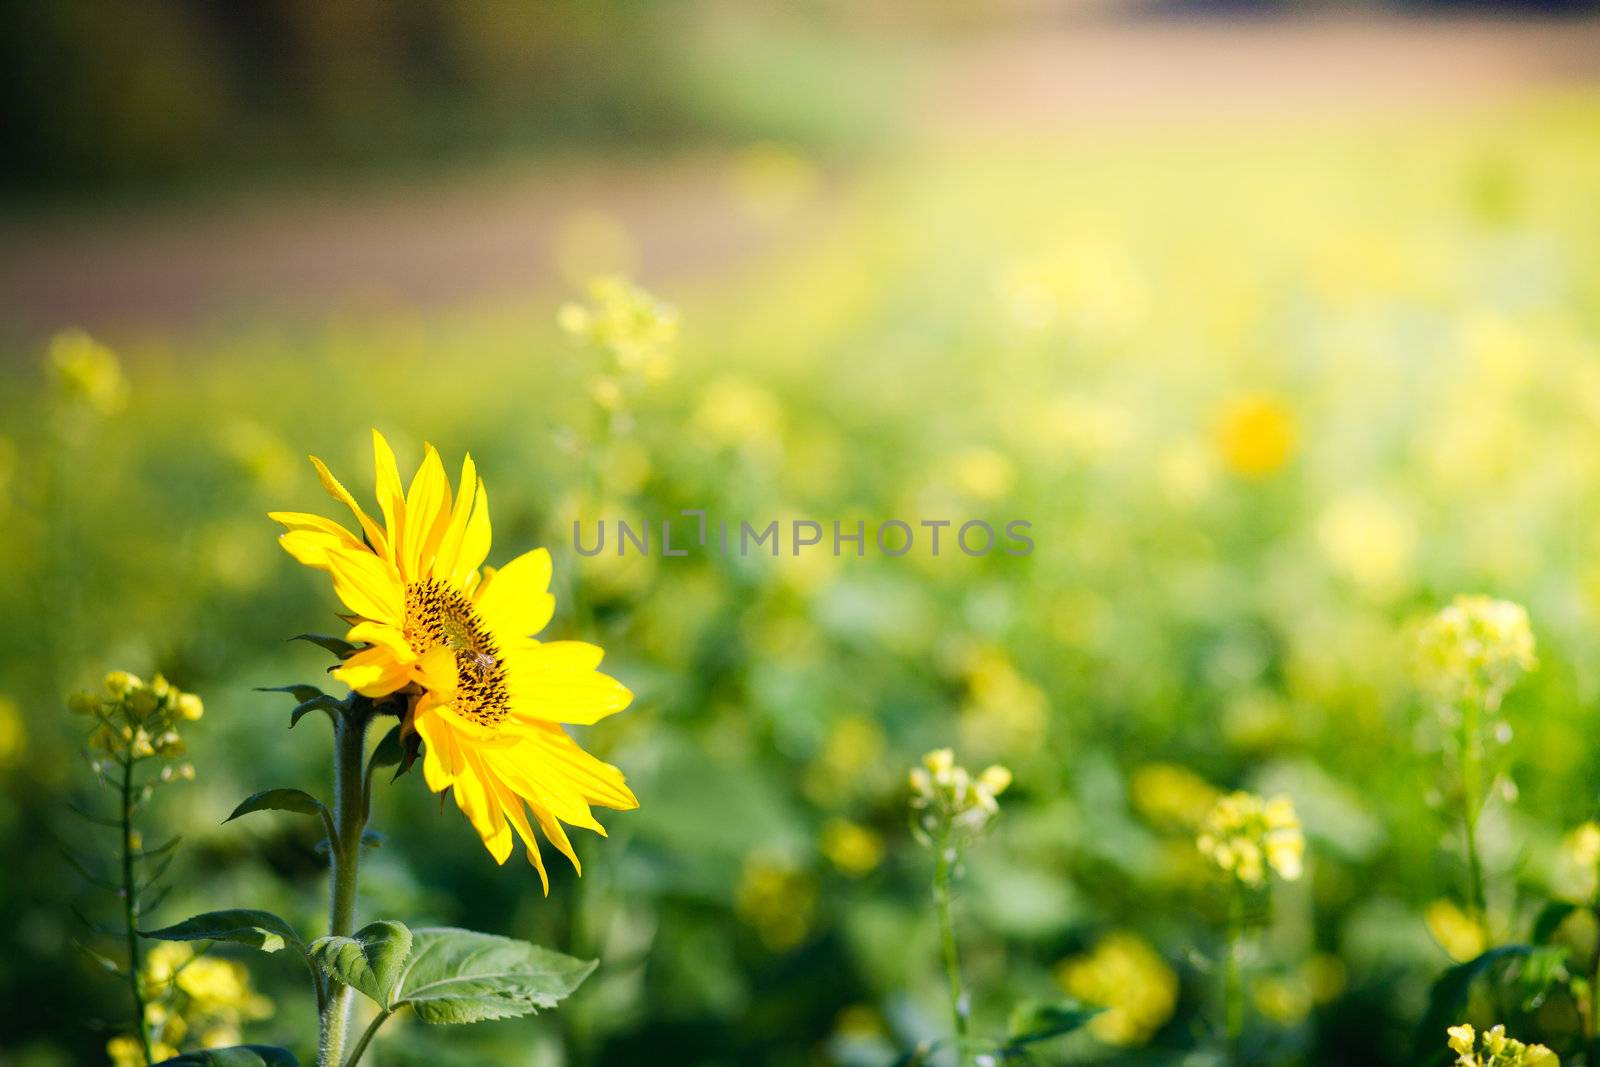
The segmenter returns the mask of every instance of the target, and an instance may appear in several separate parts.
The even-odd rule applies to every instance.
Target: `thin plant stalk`
[[[961,975],[952,913],[951,884],[954,849],[947,833],[938,843],[934,882],[935,899],[941,931],[942,949],[959,1063],[968,1063],[968,1013]]]
[[[1589,992],[1588,1016],[1586,1021],[1589,1046],[1589,1064],[1600,1065],[1600,944],[1597,943],[1592,971],[1592,979]],[[1596,881],[1596,888],[1591,899],[1590,909],[1598,924],[1600,921],[1600,863],[1597,863],[1594,873]]]
[[[387,1011],[380,1011],[368,1026],[353,1049],[345,1067],[354,1067],[361,1059],[383,1024],[389,1017],[391,1013]]]
[[[329,843],[331,885],[329,932],[331,936],[347,936],[354,931],[358,868],[362,835],[367,819],[366,782],[364,763],[365,739],[370,716],[370,701],[354,695],[344,712],[334,717],[334,824],[336,831]],[[342,1059],[355,991],[330,979],[326,1000],[321,1014],[318,1061],[319,1067],[339,1067]]]
[[[1461,707],[1461,755],[1464,845],[1468,871],[1468,901],[1473,919],[1487,945],[1490,937],[1485,879],[1478,844],[1478,822],[1482,807],[1483,775],[1480,731],[1483,708],[1476,700],[1466,700]]]
[[[142,964],[140,939],[138,932],[138,901],[135,864],[136,858],[133,823],[135,804],[133,785],[134,761],[130,756],[122,759],[120,819],[122,838],[121,887],[128,957],[128,970],[135,1020],[135,1030],[147,1063],[154,1063],[155,1059],[147,1016],[147,1006],[141,981]]]
[[[1242,965],[1245,902],[1243,887],[1235,881],[1230,896],[1226,954],[1224,968],[1224,995],[1225,1033],[1230,1061],[1235,1067],[1242,1065],[1242,1044],[1244,1025],[1244,999]]]

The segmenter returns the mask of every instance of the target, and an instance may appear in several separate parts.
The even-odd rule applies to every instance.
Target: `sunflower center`
[[[443,647],[454,653],[459,683],[453,707],[457,713],[485,727],[495,727],[508,715],[508,696],[504,664],[492,636],[462,591],[432,577],[406,586],[404,637],[418,655]]]

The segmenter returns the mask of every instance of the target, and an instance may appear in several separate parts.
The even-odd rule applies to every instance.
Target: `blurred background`
[[[1463,945],[1456,838],[1437,802],[1438,742],[1405,674],[1405,624],[1463,591],[1527,603],[1542,665],[1510,698],[1512,794],[1492,804],[1483,829],[1496,909],[1509,926],[1573,884],[1563,842],[1596,809],[1600,558],[1600,24],[1594,3],[672,3],[205,3],[4,4],[0,78],[6,132],[0,196],[0,852],[0,1063],[24,1067],[103,1063],[125,990],[72,947],[106,905],[61,856],[99,841],[64,805],[95,796],[66,694],[116,668],[164,674],[208,707],[185,734],[198,778],[162,791],[151,830],[185,834],[163,922],[217,906],[265,906],[317,930],[324,892],[314,830],[289,816],[218,825],[243,795],[272,785],[325,789],[329,742],[313,719],[288,734],[286,704],[252,687],[318,679],[326,659],[287,636],[337,625],[327,585],[280,552],[267,509],[329,509],[304,455],[315,451],[366,499],[373,425],[414,465],[429,440],[454,464],[470,449],[495,499],[495,563],[545,543],[557,561],[556,635],[598,641],[638,702],[581,739],[626,772],[643,805],[580,843],[585,877],[555,867],[549,898],[519,860],[501,870],[414,774],[381,791],[373,820],[389,839],[365,865],[362,911],[504,932],[601,960],[599,972],[558,1014],[447,1030],[393,1024],[368,1060],[375,1064],[884,1064],[945,1027],[926,855],[906,834],[905,770],[928,748],[951,743],[968,766],[1004,761],[1017,781],[960,884],[959,921],[978,1016],[996,1026],[1014,1000],[1094,989],[1120,1020],[1051,1045],[1046,1063],[1206,1064],[1223,906],[1192,848],[1194,819],[1221,787],[1290,792],[1310,837],[1307,877],[1280,895],[1251,984],[1255,1059],[1266,1064],[1412,1064],[1429,982]],[[572,518],[669,518],[687,506],[725,517],[1031,519],[1038,549],[1029,557],[578,558]],[[591,277],[625,275],[676,307],[677,340],[653,339],[645,374],[595,337],[557,326],[562,302],[615,298]],[[310,999],[290,962],[255,956],[245,1038],[304,1048]],[[1556,1045],[1576,1027],[1570,1004],[1526,1011],[1526,1027]]]

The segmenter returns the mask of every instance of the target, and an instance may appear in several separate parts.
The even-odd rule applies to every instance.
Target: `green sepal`
[[[359,650],[358,646],[338,636],[313,633],[302,633],[290,639],[292,641],[304,641],[318,646],[333,654],[342,660],[348,658]]]

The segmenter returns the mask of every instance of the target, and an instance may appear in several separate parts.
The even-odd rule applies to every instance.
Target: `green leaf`
[[[400,737],[402,728],[401,724],[395,724],[383,737],[373,751],[370,760],[370,767],[384,767],[396,765],[403,759],[405,746]]]
[[[319,817],[331,823],[331,817],[324,805],[309,794],[299,789],[282,788],[266,790],[253,794],[241,803],[224,822],[231,821],[246,814],[266,810],[278,810]]]
[[[1527,944],[1512,944],[1490,949],[1472,960],[1446,969],[1434,983],[1430,991],[1429,1007],[1415,1037],[1415,1061],[1419,1064],[1443,1063],[1449,1059],[1440,1038],[1448,1027],[1459,1022],[1473,983],[1481,977],[1488,976],[1496,965],[1524,958],[1533,950]]]
[[[293,696],[297,703],[304,703],[320,695],[325,695],[321,689],[315,686],[304,684],[292,684],[283,686],[265,687],[256,687],[257,692],[278,692],[287,693]]]
[[[1545,904],[1536,917],[1530,935],[1530,941],[1536,945],[1547,944],[1568,917],[1577,910],[1577,906],[1571,902],[1560,900],[1551,900]]]
[[[186,1053],[174,1058],[162,1061],[156,1067],[299,1067],[298,1061],[289,1051],[278,1047],[259,1045],[244,1045],[225,1048],[204,1050]]]
[[[291,712],[290,729],[294,728],[305,715],[314,710],[321,710],[327,712],[331,718],[336,716],[344,710],[345,705],[340,701],[326,694],[322,694],[311,698],[301,703]]]
[[[1006,1048],[1012,1049],[1047,1040],[1079,1029],[1104,1009],[1084,1004],[1076,1000],[1067,999],[1054,1002],[1024,1002],[1017,1005],[1010,1015]]]
[[[364,927],[352,936],[330,936],[317,939],[310,946],[310,956],[329,975],[339,982],[360,991],[388,1012],[395,1007],[393,998],[402,974],[402,969],[412,949],[413,935],[407,927],[396,921],[376,921]]]
[[[332,653],[342,660],[349,657],[359,650],[359,646],[353,644],[342,638],[332,635],[312,633],[303,633],[289,639],[293,641],[304,641],[318,646]]]
[[[418,1019],[431,1024],[465,1023],[530,1014],[541,1008],[552,1008],[578,988],[596,966],[595,961],[582,961],[523,941],[452,928],[417,929],[394,1002],[395,1006],[410,1005]]]
[[[169,927],[151,931],[141,931],[141,935],[149,939],[169,941],[220,941],[245,945],[271,953],[292,944],[298,948],[302,944],[299,934],[286,920],[269,912],[249,909],[228,909],[200,914]]]

